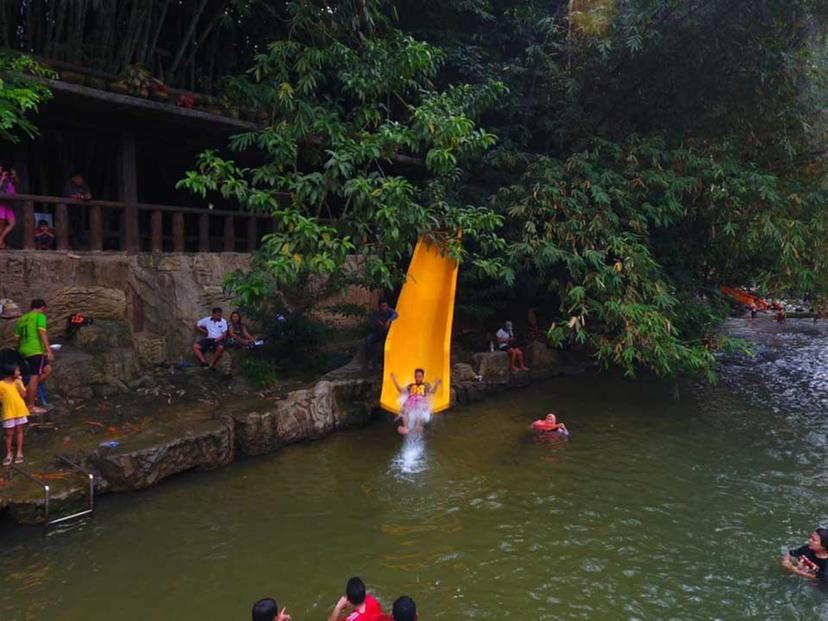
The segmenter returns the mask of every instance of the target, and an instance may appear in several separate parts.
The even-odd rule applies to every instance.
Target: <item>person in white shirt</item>
[[[220,307],[216,307],[211,310],[211,315],[200,319],[195,325],[195,330],[204,336],[193,345],[193,351],[197,359],[202,366],[207,367],[214,368],[224,352],[224,342],[227,335],[228,327],[227,321],[222,316],[223,312]],[[205,358],[204,353],[214,352],[211,362],[208,364]]]
[[[511,362],[511,369],[514,373],[519,370],[526,371],[528,370],[524,362],[523,353],[521,349],[516,346],[516,341],[513,330],[513,325],[511,321],[506,321],[501,329],[499,329],[496,334],[497,345],[499,350],[505,351],[509,354]]]

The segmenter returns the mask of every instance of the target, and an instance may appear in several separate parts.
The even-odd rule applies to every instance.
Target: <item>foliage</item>
[[[241,308],[250,325],[256,327],[257,336],[264,339],[264,345],[248,350],[241,350],[240,362],[241,368],[257,388],[266,388],[285,378],[295,378],[314,377],[329,370],[342,361],[335,360],[335,355],[330,346],[334,333],[332,328],[302,312],[290,312],[279,303],[271,304],[258,304],[249,308]]]
[[[0,54],[0,139],[15,143],[19,142],[23,135],[31,138],[37,135],[37,129],[29,118],[31,114],[36,112],[40,104],[51,99],[51,92],[45,85],[30,78],[35,77],[52,77],[53,73],[40,65],[27,55]]]
[[[0,4],[0,46],[33,54],[39,57],[118,75],[129,65],[146,65],[156,77],[173,86],[210,91],[216,86],[216,77],[239,72],[258,47],[274,34],[271,24],[279,23],[274,11],[281,3],[270,0],[85,0],[64,1],[44,0],[8,0]]]
[[[339,287],[347,281],[388,288],[398,283],[418,235],[430,236],[459,260],[470,256],[454,232],[461,229],[466,237],[494,250],[501,246],[494,231],[502,221],[490,208],[466,205],[456,192],[463,178],[462,163],[493,146],[496,137],[475,125],[473,119],[505,92],[502,85],[493,81],[474,87],[460,84],[438,91],[430,86],[444,57],[440,51],[391,27],[379,12],[359,14],[372,16],[367,26],[350,14],[330,12],[325,3],[295,3],[290,38],[272,42],[256,59],[247,82],[235,80],[235,88],[268,113],[271,121],[262,129],[234,136],[229,147],[247,160],[264,162],[254,167],[245,167],[212,151],[201,154],[197,167],[179,185],[202,195],[215,190],[252,210],[270,214],[276,219],[277,231],[264,236],[260,270],[250,276],[253,284],[236,280],[231,284],[250,301],[264,279],[272,278],[279,287],[316,291],[322,286]],[[500,263],[471,257],[482,270],[496,271]],[[400,173],[412,165],[416,172]]]
[[[732,346],[713,337],[723,314],[715,291],[723,284],[753,284],[775,291],[826,295],[825,121],[827,4],[814,0],[459,0],[347,1],[333,5],[320,1],[284,3],[284,28],[273,32],[272,43],[257,55],[248,76],[226,81],[234,97],[267,113],[267,127],[233,138],[236,161],[214,152],[204,154],[181,186],[202,194],[215,191],[277,218],[277,232],[267,236],[258,269],[232,283],[247,302],[289,285],[313,298],[325,287],[357,281],[387,288],[398,283],[417,235],[438,236],[464,265],[458,305],[479,322],[499,311],[497,298],[510,288],[528,305],[553,303],[559,310],[548,336],[556,346],[574,340],[587,344],[603,362],[632,374],[642,367],[663,375],[690,373],[712,377],[716,348]],[[462,245],[452,233],[463,229]]]
[[[808,0],[679,2],[671,0],[546,2],[472,1],[453,4],[400,2],[401,23],[421,37],[443,47],[449,60],[441,76],[450,81],[461,75],[505,81],[509,93],[485,121],[502,139],[470,176],[478,182],[467,193],[491,192],[497,212],[506,216],[507,261],[522,282],[535,280],[558,298],[560,314],[549,333],[552,344],[562,344],[571,339],[588,344],[603,361],[632,373],[643,367],[669,376],[689,371],[710,376],[716,360],[708,347],[721,316],[712,293],[722,284],[757,284],[769,290],[826,293],[824,164],[825,40],[826,5]],[[459,296],[476,297],[476,290],[461,289]]]

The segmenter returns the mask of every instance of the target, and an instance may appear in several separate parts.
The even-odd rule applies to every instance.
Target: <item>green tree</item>
[[[0,139],[15,143],[19,142],[22,136],[33,137],[37,134],[37,128],[29,117],[36,112],[40,104],[51,99],[51,91],[44,85],[31,77],[50,77],[54,74],[26,55],[0,54]]]
[[[264,237],[264,248],[252,273],[237,276],[231,283],[244,302],[258,299],[274,285],[302,292],[309,304],[321,292],[320,283],[335,288],[350,280],[382,288],[398,284],[418,236],[437,237],[458,260],[470,257],[457,236],[458,230],[487,249],[497,250],[500,242],[494,232],[502,221],[490,208],[466,204],[458,193],[464,177],[463,163],[495,145],[495,136],[477,126],[473,120],[504,92],[503,86],[494,80],[474,87],[460,84],[436,91],[432,82],[445,57],[441,51],[398,30],[381,10],[383,2],[340,3],[334,12],[326,2],[288,3],[288,32],[256,57],[249,75],[230,84],[236,95],[269,114],[265,127],[233,137],[229,148],[238,155],[231,159],[214,152],[205,152],[180,185],[203,195],[212,190],[233,198],[248,209],[274,215],[278,229]],[[501,262],[476,258],[477,267],[493,272],[503,266]],[[245,167],[237,162],[239,158],[259,164]]]
[[[808,0],[717,0],[702,2],[666,0],[534,2],[478,0],[460,3],[400,2],[402,26],[446,50],[449,61],[440,77],[451,82],[461,75],[507,83],[509,93],[485,120],[501,140],[471,177],[477,183],[464,189],[469,195],[492,194],[498,213],[507,216],[508,262],[522,281],[539,283],[557,303],[559,317],[549,334],[555,344],[573,339],[590,345],[600,359],[632,373],[643,367],[668,375],[689,371],[710,374],[714,364],[709,338],[720,318],[711,301],[721,284],[758,284],[774,291],[826,292],[824,163],[825,39],[826,4]],[[476,290],[461,290],[461,295],[475,296]]]

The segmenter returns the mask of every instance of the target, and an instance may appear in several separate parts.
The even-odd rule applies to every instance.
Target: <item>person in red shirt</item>
[[[381,621],[384,617],[381,605],[373,596],[367,594],[364,582],[358,577],[352,577],[347,581],[345,595],[340,598],[329,617],[328,621]],[[349,608],[349,613],[345,614]]]

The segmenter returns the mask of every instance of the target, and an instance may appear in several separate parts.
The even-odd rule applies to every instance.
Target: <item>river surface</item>
[[[214,620],[249,619],[250,603],[271,594],[299,621],[325,618],[351,575],[360,575],[385,606],[405,592],[417,600],[421,620],[732,619],[828,619],[828,591],[784,572],[777,562],[784,548],[802,543],[817,523],[828,524],[828,365],[828,325],[792,320],[781,326],[766,320],[733,320],[728,330],[759,342],[756,359],[726,359],[717,386],[686,383],[678,388],[646,379],[634,383],[609,375],[562,378],[434,417],[420,455],[401,452],[401,438],[382,422],[214,472],[183,475],[141,494],[102,497],[93,518],[56,530],[8,528],[0,536],[0,619],[81,621]],[[552,407],[571,428],[573,437],[567,442],[540,442],[528,432],[529,423]]]

